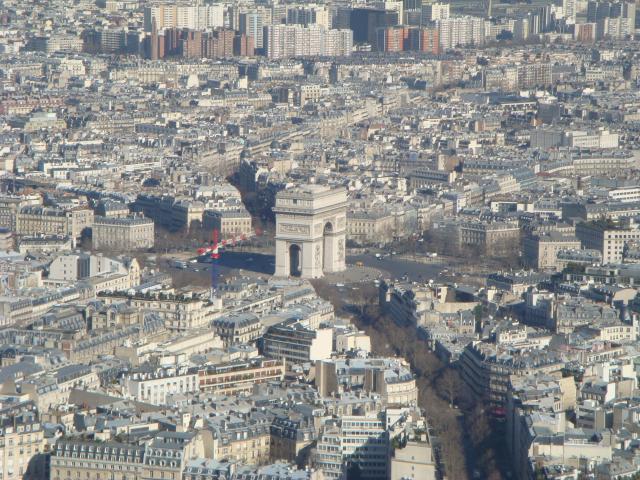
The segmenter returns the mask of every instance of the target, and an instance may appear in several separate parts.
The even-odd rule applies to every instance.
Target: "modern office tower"
[[[440,54],[440,47],[438,39],[438,30],[433,27],[409,27],[398,26],[378,29],[376,49],[379,51],[391,52],[408,51],[418,51],[436,54]]]
[[[386,0],[376,3],[380,8],[390,12],[397,12],[397,23],[402,24],[404,17],[404,6],[402,0]]]
[[[238,33],[234,36],[233,49],[234,56],[250,57],[255,55],[254,38]]]
[[[417,50],[424,52],[431,53],[437,55],[441,53],[439,38],[439,33],[437,28],[433,27],[424,27],[416,31],[419,36],[419,44]]]
[[[405,50],[405,42],[407,42],[409,34],[409,29],[402,27],[390,27],[386,28],[380,28],[377,32],[377,41],[376,48],[378,51],[389,52],[399,52]]]
[[[430,3],[422,5],[422,20],[423,24],[434,21],[450,18],[450,4],[446,3]]]
[[[331,25],[329,11],[326,7],[312,6],[307,7],[295,6],[288,6],[286,13],[286,24],[296,24],[305,26],[313,24],[317,24],[323,26],[328,29]]]
[[[263,28],[265,25],[262,14],[258,12],[248,12],[239,14],[239,29],[240,33],[253,38],[255,49],[264,49],[263,36]]]
[[[381,9],[361,8],[354,8],[351,13],[350,23],[350,27],[353,31],[354,43],[367,43],[371,45],[375,45],[377,38],[377,29],[398,24],[398,19],[397,12],[386,11]]]
[[[420,10],[422,6],[422,0],[403,0],[403,7],[405,11],[408,10]]]

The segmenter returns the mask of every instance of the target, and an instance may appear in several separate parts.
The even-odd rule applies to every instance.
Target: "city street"
[[[334,283],[357,283],[382,278],[401,279],[413,282],[426,282],[447,279],[447,265],[441,262],[431,263],[424,263],[393,255],[378,259],[373,254],[362,254],[364,255],[347,256],[348,269],[344,272],[329,275],[328,278]],[[221,254],[218,265],[220,278],[236,275],[272,275],[275,268],[275,259],[274,255],[252,252],[226,251]],[[191,263],[187,261],[185,270],[202,276],[210,274],[211,263],[203,262]]]

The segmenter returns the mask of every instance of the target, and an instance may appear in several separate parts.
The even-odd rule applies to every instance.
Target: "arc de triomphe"
[[[317,185],[307,185],[284,190],[277,194],[274,210],[276,217],[276,253],[275,276],[299,276],[305,278],[315,278],[322,277],[324,273],[343,271],[345,267],[346,218],[347,197],[345,188],[333,188]]]

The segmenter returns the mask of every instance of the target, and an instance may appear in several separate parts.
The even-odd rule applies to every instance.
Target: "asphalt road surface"
[[[395,279],[405,279],[409,281],[422,282],[450,279],[449,272],[443,271],[449,267],[444,262],[428,263],[415,262],[408,259],[392,255],[379,259],[370,253],[362,255],[347,256],[347,263],[353,266],[358,262],[362,262],[365,267],[369,267],[367,271],[374,269],[378,271],[379,275],[370,275],[370,278],[381,277]],[[274,255],[251,252],[225,251],[220,256],[218,261],[220,278],[237,275],[241,269],[246,274],[273,275],[275,268],[275,259]],[[211,264],[206,262],[188,263],[186,270],[202,275],[210,275]]]
[[[400,257],[392,255],[379,259],[369,253],[364,255],[350,256],[346,257],[349,264],[354,264],[357,262],[362,262],[364,266],[375,268],[382,271],[383,276],[393,279],[401,279],[406,276],[408,281],[423,282],[427,282],[431,279],[436,280],[441,277],[440,272],[448,267],[441,263],[431,263],[427,264],[399,258]]]

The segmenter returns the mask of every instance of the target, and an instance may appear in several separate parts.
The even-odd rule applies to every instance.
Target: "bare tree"
[[[456,399],[459,393],[460,389],[460,378],[458,372],[450,368],[446,369],[441,377],[439,384],[440,389],[445,396],[449,403],[449,408],[453,408]]]

